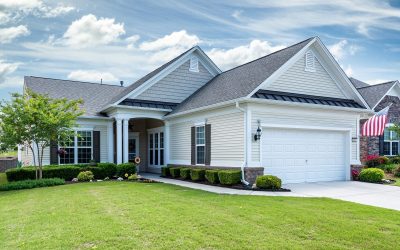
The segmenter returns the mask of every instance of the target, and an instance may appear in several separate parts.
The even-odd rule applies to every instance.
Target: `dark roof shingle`
[[[375,107],[378,103],[384,96],[393,86],[397,81],[392,81],[388,82],[374,85],[371,85],[364,87],[357,88],[357,89],[367,103],[371,108]]]

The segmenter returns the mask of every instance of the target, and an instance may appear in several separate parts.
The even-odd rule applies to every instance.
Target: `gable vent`
[[[315,57],[312,51],[307,51],[307,53],[305,55],[305,71],[311,72],[315,72]]]
[[[194,72],[199,72],[198,63],[199,65],[198,60],[198,58],[194,56],[195,57],[191,57],[190,62],[190,64],[189,71]]]

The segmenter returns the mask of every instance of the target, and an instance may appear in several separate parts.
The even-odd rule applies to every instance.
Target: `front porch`
[[[161,167],[167,165],[167,155],[168,151],[166,147],[169,133],[166,130],[165,122],[163,120],[152,118],[126,118],[124,119],[116,118],[113,124],[113,139],[114,137],[113,156],[114,162],[118,164],[128,162],[134,162],[136,157],[140,157],[140,162],[138,165],[138,171],[143,172],[160,173]]]

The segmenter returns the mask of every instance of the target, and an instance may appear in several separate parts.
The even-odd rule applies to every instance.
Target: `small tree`
[[[44,149],[50,146],[50,141],[67,140],[74,134],[73,127],[76,127],[76,119],[83,114],[79,107],[82,102],[81,100],[55,99],[50,98],[46,95],[37,94],[27,89],[23,95],[16,93],[12,94],[12,100],[0,102],[0,140],[2,145],[6,147],[13,146],[19,144],[28,146],[32,153],[34,166],[36,167],[36,178],[42,179],[42,168]]]

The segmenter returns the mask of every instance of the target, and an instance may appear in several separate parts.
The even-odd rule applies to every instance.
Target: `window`
[[[93,154],[93,150],[92,146],[93,144],[92,140],[93,136],[92,131],[77,131],[76,135],[71,137],[69,140],[63,141],[59,145],[60,152],[59,157],[59,164],[70,164],[85,163],[89,163],[92,158]]]
[[[396,132],[392,131],[387,127],[386,129],[385,127],[384,134],[383,151],[384,155],[392,156],[400,154],[399,153],[399,137]]]
[[[194,72],[199,72],[198,63],[198,58],[196,57],[191,57],[190,62],[190,64],[189,71]]]
[[[197,126],[195,129],[195,134],[196,152],[196,164],[205,164],[205,126]]]
[[[308,51],[305,55],[305,71],[311,72],[315,72],[315,57],[312,51]]]

